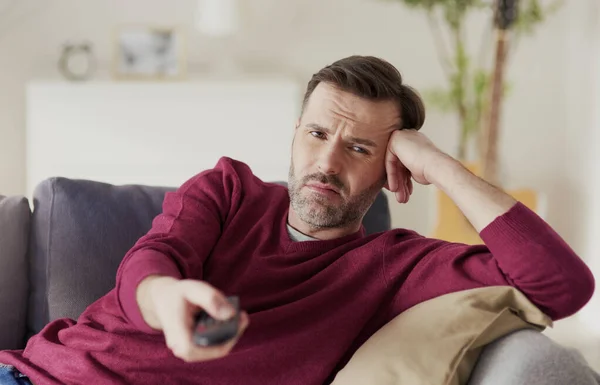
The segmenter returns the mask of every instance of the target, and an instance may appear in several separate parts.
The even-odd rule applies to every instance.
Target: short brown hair
[[[425,108],[422,99],[414,89],[404,84],[400,72],[390,63],[382,59],[371,56],[350,56],[325,67],[311,77],[303,100],[302,111],[305,108],[310,96],[319,83],[324,82],[331,84],[345,91],[366,99],[378,101],[394,100],[398,103],[401,119],[401,128],[420,129],[425,121]]]

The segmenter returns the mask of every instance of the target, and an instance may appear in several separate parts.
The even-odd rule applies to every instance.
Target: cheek
[[[386,168],[385,163],[385,155],[380,155],[382,156],[379,156],[372,162],[371,167],[371,175],[373,176],[373,180],[378,181],[386,178],[387,176]]]
[[[296,173],[301,172],[309,166],[311,161],[314,157],[314,152],[306,142],[304,138],[297,137],[294,141],[292,148],[292,159],[294,167],[294,170]]]
[[[385,167],[383,161],[381,164],[377,163],[365,164],[361,165],[362,167],[355,165],[356,168],[348,174],[348,182],[353,194],[358,194],[370,188],[377,183],[382,181],[386,178]]]

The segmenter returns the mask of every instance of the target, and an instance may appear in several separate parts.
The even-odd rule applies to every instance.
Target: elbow
[[[566,318],[573,315],[582,309],[591,299],[595,291],[595,279],[589,268],[585,267],[581,272],[575,275],[564,284],[565,290],[562,296],[562,299],[553,312],[549,312],[548,314],[554,321]]]
[[[578,294],[575,298],[574,303],[572,310],[573,314],[575,313],[585,306],[591,299],[595,291],[595,279],[590,269],[586,267],[584,274],[578,279],[576,283],[573,283],[573,285],[576,289]]]

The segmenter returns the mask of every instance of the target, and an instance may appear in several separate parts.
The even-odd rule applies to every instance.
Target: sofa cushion
[[[31,266],[30,279],[32,283],[28,322],[29,336],[38,332],[51,320],[65,317],[76,319],[87,306],[114,288],[117,269],[123,257],[136,241],[150,229],[153,218],[161,212],[165,193],[175,188],[140,186],[135,185],[119,186],[90,181],[53,178],[40,183],[35,190],[30,259]],[[382,192],[363,220],[367,233],[389,230],[390,220],[387,198]]]
[[[123,257],[139,238],[149,230],[153,218],[160,212],[164,195],[169,188],[138,186],[116,186],[90,181],[53,178],[39,184],[34,193],[34,209],[32,227],[30,262],[31,293],[28,322],[29,336],[38,332],[51,320],[66,317],[76,319],[87,306],[111,290],[115,286],[116,271]]]
[[[552,321],[536,307],[517,289],[507,286],[495,286],[461,291],[434,298],[414,306],[396,317],[373,335],[360,347],[347,364],[336,376],[333,385],[377,384],[382,385],[428,385],[432,384],[449,385],[463,385],[467,383],[482,350],[489,343],[516,330],[531,328],[540,331],[548,326],[552,326]]]
[[[27,252],[31,214],[28,200],[23,197],[0,197],[0,350],[22,348],[24,342],[28,293],[28,268],[26,256]]]

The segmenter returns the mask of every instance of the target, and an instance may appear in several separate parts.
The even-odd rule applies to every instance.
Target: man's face
[[[301,220],[314,228],[340,228],[355,224],[361,220],[385,183],[385,156],[388,140],[393,130],[399,128],[400,118],[398,109],[393,101],[377,102],[369,101],[349,93],[342,91],[327,83],[320,83],[312,93],[296,129],[292,146],[292,160],[289,175],[289,191],[292,208]]]

